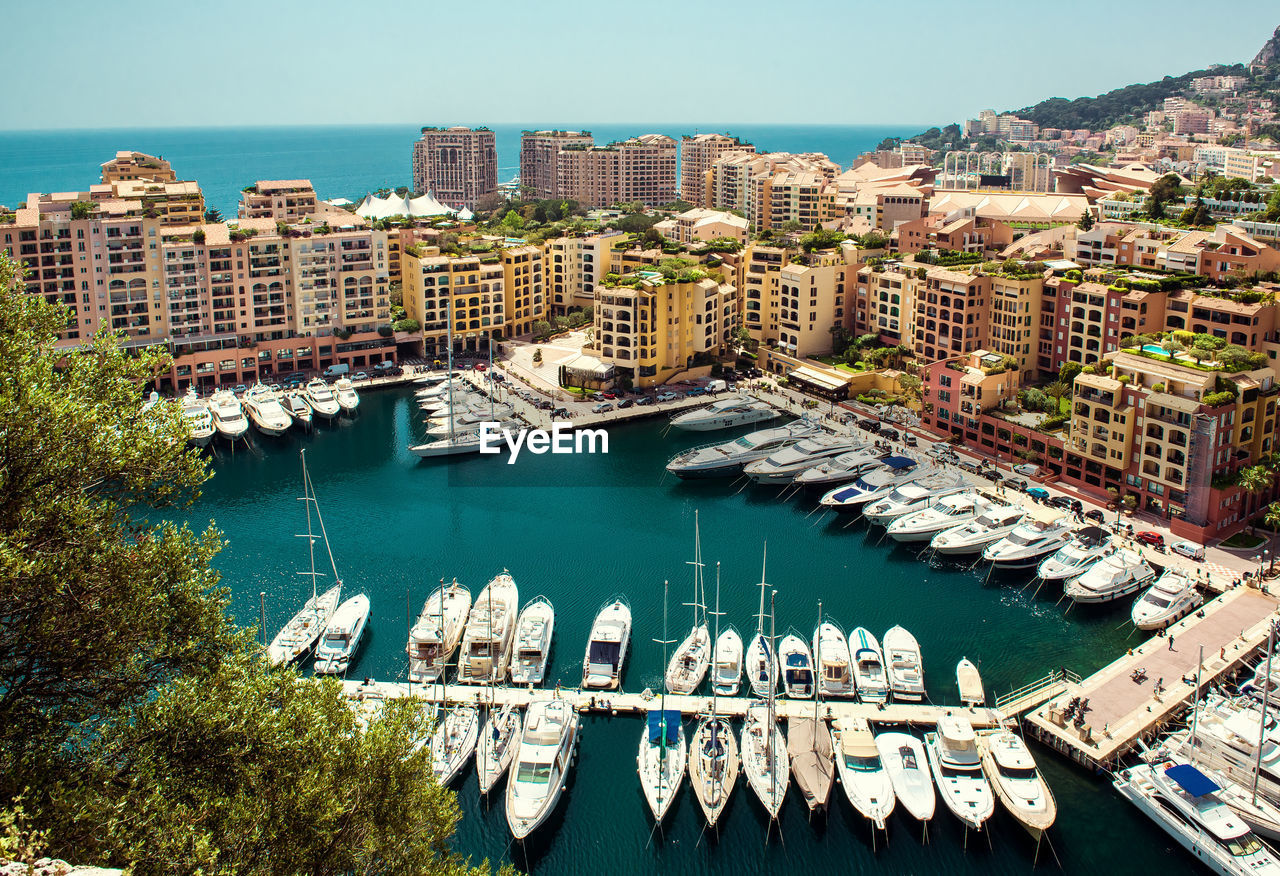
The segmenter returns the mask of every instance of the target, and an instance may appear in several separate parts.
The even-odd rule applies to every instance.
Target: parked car
[[[965,459],[955,463],[963,470],[976,474],[980,473],[980,466],[976,463],[970,460]]]
[[[488,367],[487,363],[478,363],[474,366],[474,370],[478,372],[482,372],[487,371]]]
[[[600,414],[611,411],[615,408],[611,402],[604,401],[597,404],[592,408],[592,413]]]
[[[499,371],[495,370],[490,374],[490,379],[494,381],[499,382],[503,381],[505,378],[503,374]]]
[[[1028,484],[1026,480],[1021,478],[1014,478],[1012,477],[1005,480],[1004,483],[1007,487],[1024,493],[1027,489]]]
[[[707,391],[705,387],[696,386],[687,390],[685,394],[688,397],[705,395]]]
[[[617,409],[621,410],[632,406],[636,403],[631,399],[625,398],[617,401]]]
[[[377,363],[372,367],[372,373],[376,376],[387,374],[397,367],[393,361],[389,360],[385,360]]]
[[[366,381],[369,379],[369,375],[363,371],[359,371],[354,374],[352,378],[353,381]]]
[[[670,391],[666,391],[658,394],[657,393],[656,400],[660,402],[664,402],[674,400],[678,398],[676,393]]]
[[[567,419],[571,417],[570,413],[567,409],[560,407],[552,411],[551,417],[554,419]]]
[[[992,481],[993,483],[998,484],[1004,480],[1004,476],[994,467],[982,467],[979,472],[979,475]]]
[[[645,395],[639,398],[634,402],[638,406],[649,406],[655,403],[654,397]]]
[[[1174,552],[1197,561],[1203,561],[1205,557],[1204,547],[1189,541],[1180,541],[1172,544],[1169,548]]]
[[[323,376],[327,379],[333,379],[347,376],[350,371],[350,365],[346,363],[339,363],[328,366],[324,369]]]
[[[540,410],[551,410],[553,407],[552,401],[546,400],[547,399],[537,400],[536,405]]]
[[[880,425],[878,421],[869,419],[863,419],[858,421],[859,427],[876,434],[880,429]]]
[[[1141,542],[1162,551],[1165,549],[1165,542],[1163,536],[1159,533],[1152,531],[1138,531],[1134,537]]]
[[[241,395],[246,392],[248,387],[244,384],[238,384],[232,389],[233,393],[237,395]]]
[[[1100,523],[1105,523],[1105,516],[1102,510],[1094,508],[1084,513],[1084,518]]]
[[[594,391],[596,392],[591,393],[590,398],[595,401],[600,402],[605,400],[605,394],[599,391]]]
[[[899,440],[900,436],[897,430],[890,427],[880,426],[878,433],[880,436],[894,441]]]
[[[603,399],[610,400],[615,400],[618,398],[618,394],[611,390],[602,392]]]
[[[1038,501],[1043,501],[1049,498],[1049,494],[1048,491],[1040,487],[1031,487],[1026,490],[1027,495]]]
[[[936,459],[944,459],[953,460],[959,456],[952,447],[943,443],[935,443],[925,452],[930,456]]]
[[[1083,506],[1080,500],[1067,496],[1056,496],[1049,500],[1049,505],[1080,514],[1083,510]]]
[[[916,438],[913,433],[904,433],[902,439],[904,445],[911,447],[915,447],[919,445]]]

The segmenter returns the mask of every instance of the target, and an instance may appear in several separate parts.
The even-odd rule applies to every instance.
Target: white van
[[[350,370],[349,364],[343,363],[328,366],[323,373],[324,377],[328,379],[347,376]]]
[[[715,393],[727,391],[727,382],[721,379],[712,379],[706,384],[705,389],[707,393]]]

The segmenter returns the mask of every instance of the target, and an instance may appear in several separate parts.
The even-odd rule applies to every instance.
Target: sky
[[[983,108],[1015,109],[1051,96],[1077,97],[1221,63],[1248,62],[1280,22],[1276,0],[1237,0],[1230,15],[1205,14],[1203,3],[1184,0],[1133,0],[1127,3],[966,0],[761,2],[757,0],[487,0],[459,3],[452,0],[220,0],[216,3],[146,0],[60,0],[56,3],[5,4],[5,65],[14,74],[0,99],[0,130],[327,124],[545,124],[563,120],[646,123],[943,124],[974,116]]]

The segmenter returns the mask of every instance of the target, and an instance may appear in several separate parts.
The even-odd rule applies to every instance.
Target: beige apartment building
[[[757,154],[739,151],[728,151],[712,162],[707,185],[712,207],[721,210],[734,210],[744,213],[754,229],[777,227],[789,221],[797,221],[808,227],[831,218],[837,190],[832,183],[842,168],[820,153],[793,154],[789,153]]]
[[[680,199],[696,206],[711,207],[713,203],[709,189],[708,175],[714,162],[728,153],[754,153],[754,145],[741,142],[738,138],[716,133],[682,136],[680,151]]]
[[[169,162],[162,158],[135,151],[118,151],[113,159],[101,165],[101,182],[106,183],[140,180],[151,182],[177,182],[177,177]]]
[[[960,271],[931,267],[922,282],[918,278],[902,277],[904,290],[909,290],[913,316],[909,334],[909,345],[918,359],[924,363],[981,352],[987,341],[987,328],[990,318],[991,278]]]
[[[594,142],[590,132],[544,130],[540,131],[526,131],[522,132],[520,162],[520,184],[522,197],[529,199],[553,199],[566,197],[560,192],[558,170],[560,153],[567,148],[588,149]]]
[[[766,307],[766,313],[777,316],[762,332],[765,342],[775,341],[783,352],[799,358],[831,352],[834,326],[848,327],[846,285],[847,275],[850,270],[838,253],[820,253],[809,257],[809,264],[787,263],[779,269],[776,306]]]
[[[654,229],[670,240],[686,244],[725,238],[737,241],[744,244],[748,242],[749,236],[748,222],[745,218],[727,212],[711,210],[703,207],[696,207],[690,210],[654,224]]]
[[[657,134],[648,134],[600,147],[573,146],[562,148],[558,156],[557,175],[558,197],[570,198],[587,207],[606,207],[621,203],[639,202],[649,206],[658,206],[675,201],[676,185],[676,143],[671,138]]]
[[[474,129],[458,126],[449,128],[424,127],[413,148],[413,185],[416,192],[433,194],[438,201],[456,209],[464,208],[474,209],[481,199],[497,191],[497,158],[494,132],[485,128]]]
[[[402,255],[403,302],[407,315],[422,324],[425,355],[443,356],[448,350],[449,317],[452,312],[454,351],[486,352],[488,338],[507,337],[506,284],[507,267],[501,257],[490,254],[453,257],[439,254],[434,247],[415,247]],[[532,303],[532,271],[529,298]]]
[[[545,250],[539,246],[530,245],[502,250],[500,254],[503,270],[504,312],[506,320],[503,330],[503,337],[519,337],[532,334],[534,322],[546,319],[548,312],[548,299],[546,288]]]
[[[1031,382],[1038,370],[1039,338],[1041,315],[1043,277],[1035,277],[1015,279],[998,274],[991,277],[990,309],[987,348],[993,352],[1012,357],[1018,362],[1017,367],[1023,381]]]
[[[571,308],[592,307],[598,286],[609,271],[613,244],[623,237],[619,231],[587,236],[556,238],[547,243],[546,268],[549,286],[548,302],[550,315],[563,315]]]
[[[242,191],[238,212],[238,217],[246,219],[265,218],[290,222],[317,214],[318,200],[310,180],[297,179],[293,180],[260,180]]]

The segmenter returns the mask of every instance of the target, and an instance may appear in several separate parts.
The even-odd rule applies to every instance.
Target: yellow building
[[[292,222],[317,213],[317,196],[309,179],[289,180],[260,180],[242,191],[238,214],[240,218],[267,218]]]
[[[493,255],[469,255],[456,257],[439,254],[433,247],[414,247],[406,250],[402,257],[403,301],[407,316],[422,324],[425,355],[442,355],[446,352],[449,314],[453,314],[453,339],[455,352],[468,351],[485,352],[489,337],[506,336],[506,318],[505,267],[500,256]]]
[[[534,322],[546,319],[548,312],[548,298],[546,291],[545,253],[542,247],[529,245],[501,250],[503,272],[504,310],[506,321],[503,333],[505,337],[518,337],[532,334]]]
[[[548,242],[546,270],[549,278],[549,312],[553,315],[564,315],[568,309],[590,307],[595,299],[596,288],[610,268],[612,245],[623,238],[621,231],[588,236],[557,238]]]
[[[1042,303],[1043,276],[1013,277],[997,274],[991,277],[990,312],[987,346],[991,351],[1014,358],[1024,381],[1031,382],[1038,370],[1038,350]]]
[[[785,352],[798,357],[830,353],[833,341],[832,326],[847,328],[846,274],[848,267],[838,253],[816,253],[808,257],[808,263],[788,263],[781,266],[778,277],[778,299],[764,310],[768,314],[776,314],[772,322],[764,327],[762,335],[766,343],[775,342]]]

